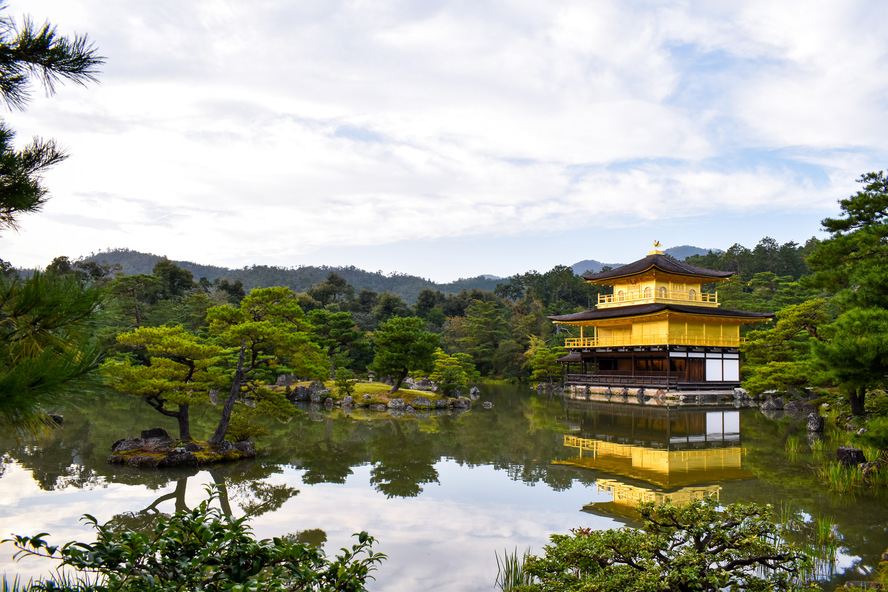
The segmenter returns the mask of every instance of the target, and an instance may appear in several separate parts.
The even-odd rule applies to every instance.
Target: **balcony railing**
[[[598,294],[598,303],[600,307],[621,306],[632,304],[640,304],[658,302],[675,302],[686,303],[691,302],[705,306],[718,306],[717,292],[709,293],[703,292],[670,290],[662,289],[654,291],[649,288],[645,290],[632,290],[624,291],[619,289],[613,294]]]
[[[746,339],[733,337],[727,338],[706,337],[674,336],[663,334],[654,334],[637,337],[595,337],[569,338],[565,340],[565,348],[620,347],[666,345],[707,346],[730,347],[736,347]]]

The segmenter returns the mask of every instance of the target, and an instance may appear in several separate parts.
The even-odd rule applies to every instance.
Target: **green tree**
[[[489,301],[473,300],[466,312],[466,318],[464,328],[465,336],[461,341],[462,350],[471,355],[475,364],[484,375],[489,375],[495,373],[499,366],[495,359],[500,344],[510,339],[510,326],[505,316],[505,311],[497,302]]]
[[[544,556],[527,560],[523,569],[535,578],[535,583],[519,589],[529,592],[611,591],[616,592],[716,592],[722,590],[743,590],[747,592],[809,589],[798,581],[809,560],[782,540],[770,508],[753,505],[731,504],[720,510],[717,500],[708,499],[681,506],[644,502],[638,507],[643,523],[641,530],[627,527],[607,530],[574,529],[571,535],[553,535]]]
[[[351,348],[364,348],[370,344],[364,338],[365,333],[356,326],[349,312],[331,312],[324,309],[317,309],[308,312],[308,318],[312,325],[314,339],[325,351],[329,360],[330,368],[330,376],[333,380],[337,377],[334,361],[335,356],[346,351]]]
[[[447,354],[439,348],[434,351],[434,369],[429,378],[437,384],[439,393],[445,395],[452,395],[465,388],[468,382],[468,377],[464,368],[459,359],[453,356]]]
[[[888,371],[888,310],[875,307],[852,308],[838,317],[836,321],[824,329],[826,340],[813,342],[813,347],[816,358],[825,365],[829,373],[845,391],[849,399],[852,414],[858,416],[865,415],[865,397],[868,389],[884,387]]]
[[[132,311],[133,325],[136,329],[141,326],[144,307],[155,303],[161,298],[163,291],[161,280],[156,275],[139,274],[128,276],[122,276],[114,279],[107,286],[108,293],[122,302],[126,302],[124,308]]]
[[[438,336],[423,330],[425,323],[417,317],[393,317],[384,323],[373,335],[372,339],[376,349],[376,353],[371,368],[381,376],[391,375],[395,377],[395,382],[389,392],[397,392],[401,384],[410,372],[431,372],[434,367],[434,354],[439,342]]]
[[[0,275],[0,421],[7,426],[36,432],[43,423],[47,409],[58,403],[65,392],[63,387],[73,388],[87,379],[100,362],[100,351],[93,336],[96,329],[96,311],[102,306],[103,296],[96,288],[84,285],[75,277],[36,272],[26,279],[10,275]]]
[[[319,302],[323,306],[333,303],[340,303],[354,298],[354,287],[345,280],[346,279],[334,272],[330,272],[324,281],[310,287],[307,294]]]
[[[372,314],[377,327],[383,324],[393,317],[406,317],[410,316],[410,310],[408,305],[399,295],[386,291],[379,295],[378,299],[372,310]]]
[[[856,194],[839,202],[842,210],[841,217],[824,219],[821,224],[832,236],[818,244],[809,257],[808,264],[814,270],[813,285],[836,292],[836,300],[843,312],[829,328],[824,329],[825,343],[815,344],[814,351],[817,358],[848,393],[853,415],[863,415],[866,392],[882,383],[888,370],[888,364],[880,334],[886,330],[885,320],[888,316],[888,249],[888,179],[883,171],[866,173],[857,181],[864,186]]]
[[[236,356],[229,363],[231,369],[229,394],[222,407],[220,421],[209,442],[216,446],[224,440],[235,404],[246,393],[258,404],[266,408],[271,413],[285,415],[293,410],[282,393],[265,386],[282,373],[296,374],[313,379],[325,379],[327,375],[323,353],[311,338],[311,327],[294,294],[288,287],[255,288],[241,303],[239,307],[219,306],[208,310],[209,332],[222,345],[238,349]]]
[[[59,401],[64,386],[85,378],[98,364],[98,352],[87,328],[102,299],[94,290],[57,274],[35,274],[23,280],[3,267],[0,288],[0,419],[15,429],[39,430],[46,407]],[[58,82],[64,81],[82,84],[95,80],[96,69],[103,61],[85,36],[61,37],[49,23],[37,28],[29,19],[19,24],[8,18],[0,18],[0,96],[9,108],[23,109],[30,97],[29,84],[35,77],[51,96]],[[36,138],[21,150],[13,147],[14,132],[0,121],[0,232],[18,228],[20,215],[39,211],[47,199],[48,191],[43,184],[43,173],[66,157],[55,142]]]
[[[0,18],[0,96],[9,108],[23,109],[30,100],[30,81],[35,78],[41,83],[48,94],[54,94],[57,82],[71,82],[83,85],[96,80],[97,67],[104,62],[86,36],[65,37],[58,35],[55,27],[47,24],[37,28],[28,18],[19,24],[8,17]],[[0,230],[18,227],[18,217],[22,214],[40,211],[47,198],[47,191],[42,182],[42,176],[48,169],[67,158],[54,141],[45,141],[35,138],[31,144],[20,150],[13,149],[14,133],[0,121],[0,213]]]
[[[543,340],[533,335],[530,339],[530,345],[528,349],[525,353],[525,366],[531,370],[531,379],[539,381],[544,381],[551,385],[555,379],[560,379],[563,371],[562,365],[557,361],[559,357],[563,355],[563,351],[548,347]]]
[[[180,326],[167,327],[142,327],[132,332],[119,334],[117,338],[119,343],[146,351],[148,358],[148,364],[138,364],[128,357],[106,361],[103,366],[105,373],[112,378],[112,386],[118,391],[139,396],[143,401],[163,415],[176,418],[179,429],[179,439],[185,441],[192,440],[190,425],[190,409],[193,404],[209,403],[209,390],[220,383],[222,373],[217,361],[224,348],[210,344],[187,332]]]
[[[854,195],[839,202],[842,212],[842,217],[824,219],[821,224],[832,236],[820,243],[807,260],[814,272],[814,283],[839,295],[847,307],[854,306],[888,308],[888,282],[883,281],[888,275],[888,179],[883,171],[866,173],[857,181],[865,186]]]
[[[193,275],[189,270],[181,268],[169,259],[165,258],[158,261],[154,266],[152,272],[161,282],[164,298],[182,297],[187,292],[195,288],[195,284]]]
[[[829,323],[830,317],[826,311],[827,303],[823,298],[788,307],[776,313],[777,323],[769,329],[753,331],[748,334],[746,342],[740,345],[744,356],[744,385],[750,392],[757,393],[772,389],[791,390],[809,385],[819,372],[811,351],[811,342],[824,340],[821,333],[823,327]]]

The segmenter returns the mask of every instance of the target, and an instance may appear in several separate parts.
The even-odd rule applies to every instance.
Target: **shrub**
[[[774,523],[770,506],[732,504],[719,511],[717,500],[696,500],[684,506],[644,504],[638,507],[644,526],[639,530],[627,527],[611,530],[574,529],[571,535],[553,535],[543,557],[529,557],[524,564],[524,571],[535,578],[535,584],[520,586],[517,590],[539,592],[595,591],[632,592],[745,590],[749,592],[804,589],[799,582],[811,561],[782,540],[778,526]]]

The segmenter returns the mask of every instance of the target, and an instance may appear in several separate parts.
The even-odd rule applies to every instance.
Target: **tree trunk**
[[[178,422],[179,432],[179,439],[186,442],[191,440],[190,430],[189,409],[189,404],[179,405],[179,410],[176,416]]]
[[[222,415],[215,431],[208,443],[212,446],[217,446],[221,444],[225,437],[229,425],[233,407],[239,394],[244,375],[243,364],[246,346],[246,340],[243,340],[240,350],[236,370],[229,395],[223,406]]]
[[[861,416],[865,415],[864,405],[865,401],[866,387],[860,387],[856,389],[852,387],[849,391],[849,397],[851,408],[852,416]]]
[[[394,393],[398,391],[403,381],[407,376],[410,370],[404,370],[399,377],[389,392],[390,394]]]
[[[330,361],[330,374],[331,380],[335,380],[335,368],[334,355],[332,351],[328,354],[328,357]]]

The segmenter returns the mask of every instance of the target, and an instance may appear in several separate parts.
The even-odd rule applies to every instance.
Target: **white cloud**
[[[18,264],[45,264],[53,256],[123,246],[232,266],[254,263],[293,264],[332,245],[356,247],[411,240],[410,250],[426,248],[423,241],[464,236],[534,236],[541,229],[577,225],[594,227],[600,240],[575,258],[596,256],[592,249],[615,240],[599,223],[615,229],[728,212],[760,213],[831,207],[864,171],[884,168],[886,127],[886,8],[875,2],[801,4],[674,2],[463,3],[357,2],[118,2],[37,0],[9,7],[59,24],[62,32],[86,31],[109,59],[100,85],[84,89],[65,87],[52,99],[37,96],[27,112],[6,115],[23,140],[33,134],[57,137],[73,156],[46,178],[54,197],[43,215],[24,218],[25,233],[1,237],[5,257]],[[528,247],[561,258],[556,246],[528,240]],[[397,257],[377,267],[398,268]]]

